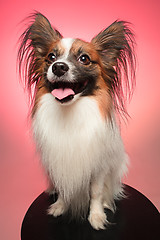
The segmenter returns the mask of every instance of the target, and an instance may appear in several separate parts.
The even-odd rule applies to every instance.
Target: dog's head
[[[18,54],[20,70],[24,70],[26,83],[29,89],[34,85],[36,95],[35,106],[41,96],[46,93],[51,93],[57,102],[64,105],[72,104],[79,99],[83,97],[88,96],[108,98],[108,104],[113,105],[118,109],[125,110],[125,102],[126,88],[129,95],[131,93],[134,82],[135,59],[133,50],[134,40],[134,36],[127,26],[127,23],[122,21],[117,21],[101,32],[89,42],[84,41],[79,39],[63,38],[61,34],[55,29],[51,25],[47,19],[41,13],[36,13],[31,17],[34,19],[32,23],[21,36],[21,43]]]

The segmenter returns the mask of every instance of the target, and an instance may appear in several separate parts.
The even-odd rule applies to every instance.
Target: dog
[[[38,151],[40,152],[43,165],[49,180],[49,194],[56,192],[59,196],[56,202],[49,207],[48,213],[56,217],[69,212],[71,217],[80,219],[87,218],[94,229],[105,229],[108,223],[104,208],[115,210],[115,200],[120,199],[123,195],[123,189],[122,178],[126,172],[128,159],[120,134],[119,128],[117,122],[117,115],[126,116],[127,114],[126,106],[127,96],[131,95],[133,91],[135,83],[135,59],[134,48],[135,42],[133,33],[128,26],[129,23],[117,20],[108,27],[102,31],[89,42],[84,41],[80,39],[64,38],[58,30],[52,27],[48,19],[39,12],[35,12],[29,18],[29,25],[20,38],[20,44],[18,52],[19,70],[32,97],[32,109],[31,113],[33,133]]]

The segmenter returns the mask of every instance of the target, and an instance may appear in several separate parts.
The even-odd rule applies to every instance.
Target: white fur
[[[65,50],[64,54],[62,58],[67,59],[69,55],[70,50],[74,41],[74,39],[70,38],[62,38],[61,43]]]
[[[69,208],[74,216],[83,213],[87,210],[90,200],[90,209],[89,220],[92,226],[96,229],[104,228],[106,220],[103,208],[105,206],[112,208],[112,203],[114,198],[118,198],[122,190],[120,180],[126,170],[126,165],[127,159],[118,129],[115,123],[113,115],[112,124],[107,118],[103,119],[100,113],[98,105],[93,97],[81,97],[71,105],[65,106],[56,101],[49,92],[42,97],[38,108],[33,119],[33,129],[37,145],[41,152],[42,156],[42,161],[50,180],[53,184],[59,195],[59,200],[50,208],[49,212],[55,216],[62,214]],[[60,208],[57,210],[57,205]]]

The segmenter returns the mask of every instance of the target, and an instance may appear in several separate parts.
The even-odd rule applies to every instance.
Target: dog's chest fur
[[[110,170],[115,163],[112,158],[113,152],[115,151],[114,146],[119,145],[119,135],[113,121],[112,124],[101,116],[97,102],[91,97],[83,97],[71,105],[65,106],[59,104],[49,92],[42,97],[38,108],[33,119],[33,129],[37,145],[41,152],[42,156],[42,161],[49,176],[58,191],[68,203],[70,202],[72,197],[77,194],[84,191],[89,195],[89,185],[92,177],[101,171],[105,171]]]

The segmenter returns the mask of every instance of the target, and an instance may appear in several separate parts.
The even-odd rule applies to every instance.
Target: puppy
[[[43,165],[48,177],[50,184],[49,189],[50,193],[57,192],[58,198],[56,202],[50,206],[48,213],[56,217],[69,211],[70,216],[77,218],[87,217],[90,223],[94,229],[104,229],[108,221],[103,208],[108,208],[114,211],[114,201],[123,196],[123,187],[121,180],[127,169],[127,157],[117,125],[115,116],[117,112],[123,115],[127,114],[125,107],[126,96],[131,94],[135,82],[134,78],[135,72],[134,35],[128,27],[128,23],[121,21],[116,21],[106,29],[102,31],[89,42],[84,41],[80,39],[64,38],[55,28],[53,28],[47,18],[40,13],[36,12],[30,18],[30,24],[20,38],[20,45],[18,53],[19,67],[20,72],[24,75],[25,82],[32,97],[32,121],[33,131],[37,148],[40,152]]]

